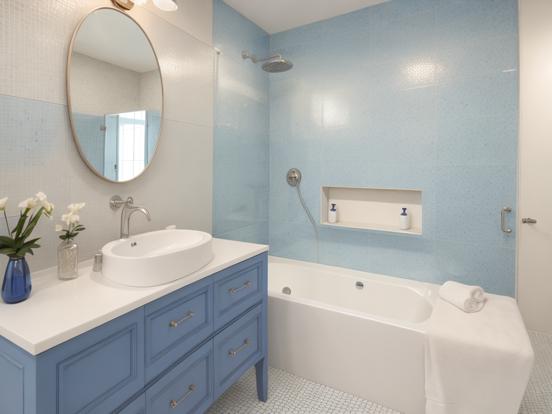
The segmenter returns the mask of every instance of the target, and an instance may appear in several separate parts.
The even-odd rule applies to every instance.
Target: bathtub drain
[[[355,285],[357,289],[363,289],[364,287],[364,286],[363,282],[357,281]]]
[[[282,290],[282,293],[287,295],[291,295],[291,290],[290,288],[286,286],[286,288],[285,286]]]

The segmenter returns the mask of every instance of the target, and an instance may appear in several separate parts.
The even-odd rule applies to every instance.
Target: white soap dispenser
[[[401,211],[400,217],[399,226],[401,230],[409,230],[411,227],[411,221],[410,216],[408,213],[407,208],[402,208],[402,213]]]
[[[337,221],[337,211],[336,204],[332,202],[331,207],[328,213],[328,222],[332,224],[336,223]]]

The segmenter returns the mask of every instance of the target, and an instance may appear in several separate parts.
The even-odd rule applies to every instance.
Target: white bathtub
[[[303,262],[271,257],[269,263],[269,365],[308,379],[358,396],[378,403],[406,414],[424,414],[425,399],[424,392],[424,338],[426,323],[432,311],[432,304],[437,293],[437,286],[398,278]],[[285,287],[291,289],[291,294],[281,293]],[[365,286],[361,289],[356,287],[357,281]]]

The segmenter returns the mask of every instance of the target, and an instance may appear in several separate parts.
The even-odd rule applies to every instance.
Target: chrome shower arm
[[[247,60],[245,59],[250,59],[254,64],[267,61],[277,58],[282,59],[282,55],[281,54],[277,54],[270,56],[266,58],[259,59],[255,54],[250,54],[250,53],[246,51],[242,51],[242,59]]]
[[[274,59],[281,59],[283,58],[282,55],[278,54],[276,54],[269,57],[262,59],[256,59],[255,63],[265,62]]]
[[[262,68],[265,72],[270,73],[278,73],[285,72],[289,70],[293,67],[293,63],[289,60],[284,58],[282,55],[278,54],[271,55],[270,57],[259,59],[256,55],[251,53],[248,51],[242,51],[242,59],[247,60],[247,59],[251,60],[253,64],[262,63]]]

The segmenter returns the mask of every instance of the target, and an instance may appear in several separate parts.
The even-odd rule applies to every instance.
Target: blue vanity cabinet
[[[203,345],[175,367],[146,391],[146,397],[147,413],[164,414],[174,413],[179,414],[200,414],[206,411],[214,400],[213,393],[213,380],[214,366],[212,340]]]
[[[150,381],[181,358],[186,353],[213,333],[213,284],[211,278],[207,278],[184,288],[150,304],[145,306],[146,318],[145,322],[146,336],[146,381]]]
[[[31,355],[0,337],[0,414],[47,414],[108,413],[129,399],[144,387],[144,309],[140,308],[36,356]]]
[[[215,328],[218,329],[229,322],[249,308],[266,298],[267,286],[267,264],[266,260],[260,260],[255,257],[238,264],[215,275],[214,296],[215,294]]]
[[[215,398],[217,398],[230,386],[243,375],[245,371],[262,359],[265,340],[263,321],[265,317],[262,306],[258,305],[237,321],[233,323],[217,335],[214,339],[215,367]]]
[[[37,391],[36,370],[36,360],[23,350],[13,345],[8,341],[0,336],[0,412],[3,414],[36,414],[36,395]]]
[[[267,254],[263,253],[205,278],[35,356],[29,354],[0,336],[0,414],[78,414],[82,413],[105,414],[111,413],[126,414],[197,414],[205,412],[213,402],[249,368],[256,366],[258,395],[261,400],[267,399],[267,333],[266,329],[267,293]]]
[[[144,386],[144,309],[140,308],[119,318],[39,355],[38,360],[37,397],[37,414],[47,413],[70,414],[85,412],[106,413],[125,402]]]
[[[140,396],[135,399],[129,404],[123,408],[117,413],[121,414],[146,414],[146,398],[145,394],[141,394]]]

